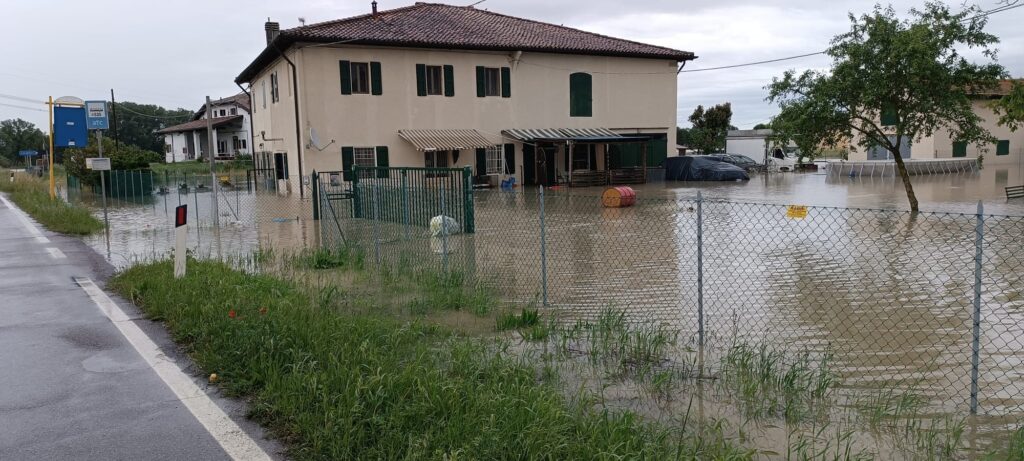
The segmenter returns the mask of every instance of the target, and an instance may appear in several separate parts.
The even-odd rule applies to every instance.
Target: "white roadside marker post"
[[[175,217],[175,238],[174,261],[174,275],[175,279],[184,277],[186,272],[186,255],[187,233],[187,204],[176,206]]]

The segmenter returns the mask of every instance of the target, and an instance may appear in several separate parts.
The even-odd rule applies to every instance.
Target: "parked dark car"
[[[725,181],[748,180],[749,176],[742,168],[708,156],[681,156],[677,157],[667,157],[665,164],[665,181]]]
[[[712,157],[724,162],[740,167],[747,171],[755,170],[761,167],[759,163],[747,156],[738,154],[712,154],[707,157]]]

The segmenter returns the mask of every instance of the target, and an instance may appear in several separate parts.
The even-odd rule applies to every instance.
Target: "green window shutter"
[[[500,72],[501,74],[501,96],[504,98],[511,98],[511,84],[510,67],[502,67]]]
[[[1000,140],[997,142],[996,153],[997,156],[1002,156],[1009,155],[1010,151],[1010,140]]]
[[[341,94],[346,95],[352,94],[351,81],[351,70],[350,61],[344,60],[339,62],[340,72]]]
[[[570,75],[570,117],[592,117],[592,75],[580,72],[582,73],[574,73]]]
[[[354,156],[354,147],[341,147],[342,157],[342,161],[343,179],[350,182],[353,178]]]
[[[381,66],[381,62],[371,62],[370,65],[371,91],[371,95],[382,95],[382,87]]]
[[[375,150],[376,150],[376,166],[380,168],[385,168],[389,167],[389,163],[388,146],[377,146]],[[389,171],[386,169],[379,169],[377,172],[377,178],[389,178]]]
[[[444,91],[444,95],[447,97],[454,97],[454,69],[452,65],[443,65]]]
[[[952,157],[966,157],[967,153],[967,142],[953,142],[953,148]]]
[[[486,97],[485,82],[485,68],[482,66],[476,66],[476,77],[477,97]]]
[[[506,174],[515,174],[515,147],[513,143],[504,144],[504,149],[505,171]]]
[[[476,148],[476,172],[477,176],[481,176],[487,174],[486,165],[486,148]]]
[[[416,64],[416,75],[417,95],[422,97],[423,96],[427,96],[426,77],[426,64]]]
[[[893,108],[883,108],[881,115],[881,122],[882,126],[895,126],[898,122],[898,118],[897,111]]]

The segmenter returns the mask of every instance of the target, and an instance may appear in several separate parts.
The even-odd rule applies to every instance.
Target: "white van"
[[[768,159],[769,169],[780,171],[795,171],[798,160],[797,154],[795,150],[791,151],[779,147],[773,149],[771,154]]]

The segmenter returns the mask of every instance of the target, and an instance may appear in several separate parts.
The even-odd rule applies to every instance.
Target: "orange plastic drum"
[[[604,207],[614,208],[627,207],[634,205],[636,201],[636,193],[632,188],[625,186],[607,188],[602,195],[602,202]]]

